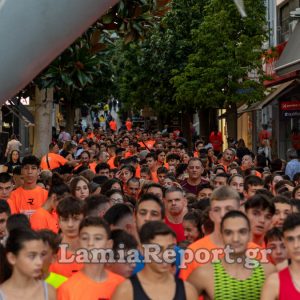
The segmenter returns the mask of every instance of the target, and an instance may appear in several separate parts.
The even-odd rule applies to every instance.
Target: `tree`
[[[266,36],[265,28],[266,22],[264,0],[259,0],[255,1],[255,6],[251,0],[244,0],[247,13],[247,17],[242,18],[232,0],[210,0],[204,9],[204,16],[203,21],[193,33],[194,49],[198,49],[194,53],[190,55],[188,63],[182,73],[179,69],[172,80],[176,91],[176,100],[187,105],[214,108],[226,108],[227,112],[226,116],[229,136],[235,138],[237,137],[237,103],[242,101],[253,102],[260,100],[263,96],[262,46]],[[251,78],[251,74],[256,76]]]
[[[188,55],[193,52],[193,44],[191,41],[191,33],[192,29],[197,28],[202,19],[203,6],[205,1],[188,0],[173,0],[169,10],[159,24],[157,24],[148,32],[143,40],[128,45],[121,43],[118,45],[114,60],[115,67],[114,71],[119,93],[118,98],[125,103],[127,109],[140,109],[146,106],[150,106],[163,119],[168,120],[169,116],[176,113],[181,110],[186,112],[186,106],[176,102],[174,96],[175,90],[170,80],[173,76],[173,69],[183,70],[187,63]]]

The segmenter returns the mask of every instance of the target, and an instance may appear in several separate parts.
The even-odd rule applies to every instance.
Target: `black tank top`
[[[154,300],[150,298],[149,298],[145,292],[137,276],[138,275],[133,275],[130,279],[133,289],[133,299],[136,300]],[[183,281],[180,279],[175,277],[176,287],[176,291],[173,300],[186,300],[186,295]]]

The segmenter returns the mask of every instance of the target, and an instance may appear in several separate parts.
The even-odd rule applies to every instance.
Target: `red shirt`
[[[213,145],[213,149],[216,151],[221,151],[223,142],[222,136],[221,132],[218,132],[216,135],[215,132],[212,132],[210,135],[209,140],[212,145]]]
[[[170,222],[166,216],[164,222],[175,232],[177,237],[177,241],[178,243],[185,240],[184,231],[182,223],[176,224]]]

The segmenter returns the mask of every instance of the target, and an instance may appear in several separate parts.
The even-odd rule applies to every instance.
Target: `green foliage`
[[[205,15],[199,27],[192,32],[193,41],[195,52],[189,56],[188,62],[183,72],[179,69],[175,71],[172,81],[176,90],[176,99],[178,103],[185,103],[191,105],[197,105],[201,107],[225,107],[233,103],[241,101],[253,102],[261,99],[263,95],[262,50],[262,45],[266,35],[264,29],[266,24],[265,17],[265,8],[263,0],[244,0],[247,13],[247,18],[241,18],[232,0],[212,0],[205,6],[204,13]],[[255,80],[248,75],[255,73]]]
[[[202,17],[202,13],[203,1],[192,0],[188,1],[184,0],[174,0],[168,12],[159,24],[153,27],[148,33],[143,40],[129,45],[119,44],[117,48],[114,60],[116,79],[118,90],[118,98],[125,104],[128,109],[138,110],[148,105],[160,114],[168,114],[177,112],[181,109],[185,109],[185,105],[180,105],[174,101],[175,90],[170,81],[173,75],[173,69],[183,70],[187,63],[188,54],[192,53],[193,47],[191,39],[191,30],[197,27],[201,21]]]

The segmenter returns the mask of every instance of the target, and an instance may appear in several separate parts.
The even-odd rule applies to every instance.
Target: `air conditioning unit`
[[[294,20],[290,22],[289,25],[289,34],[292,34],[293,30],[294,32],[295,27],[298,22],[298,20]]]

